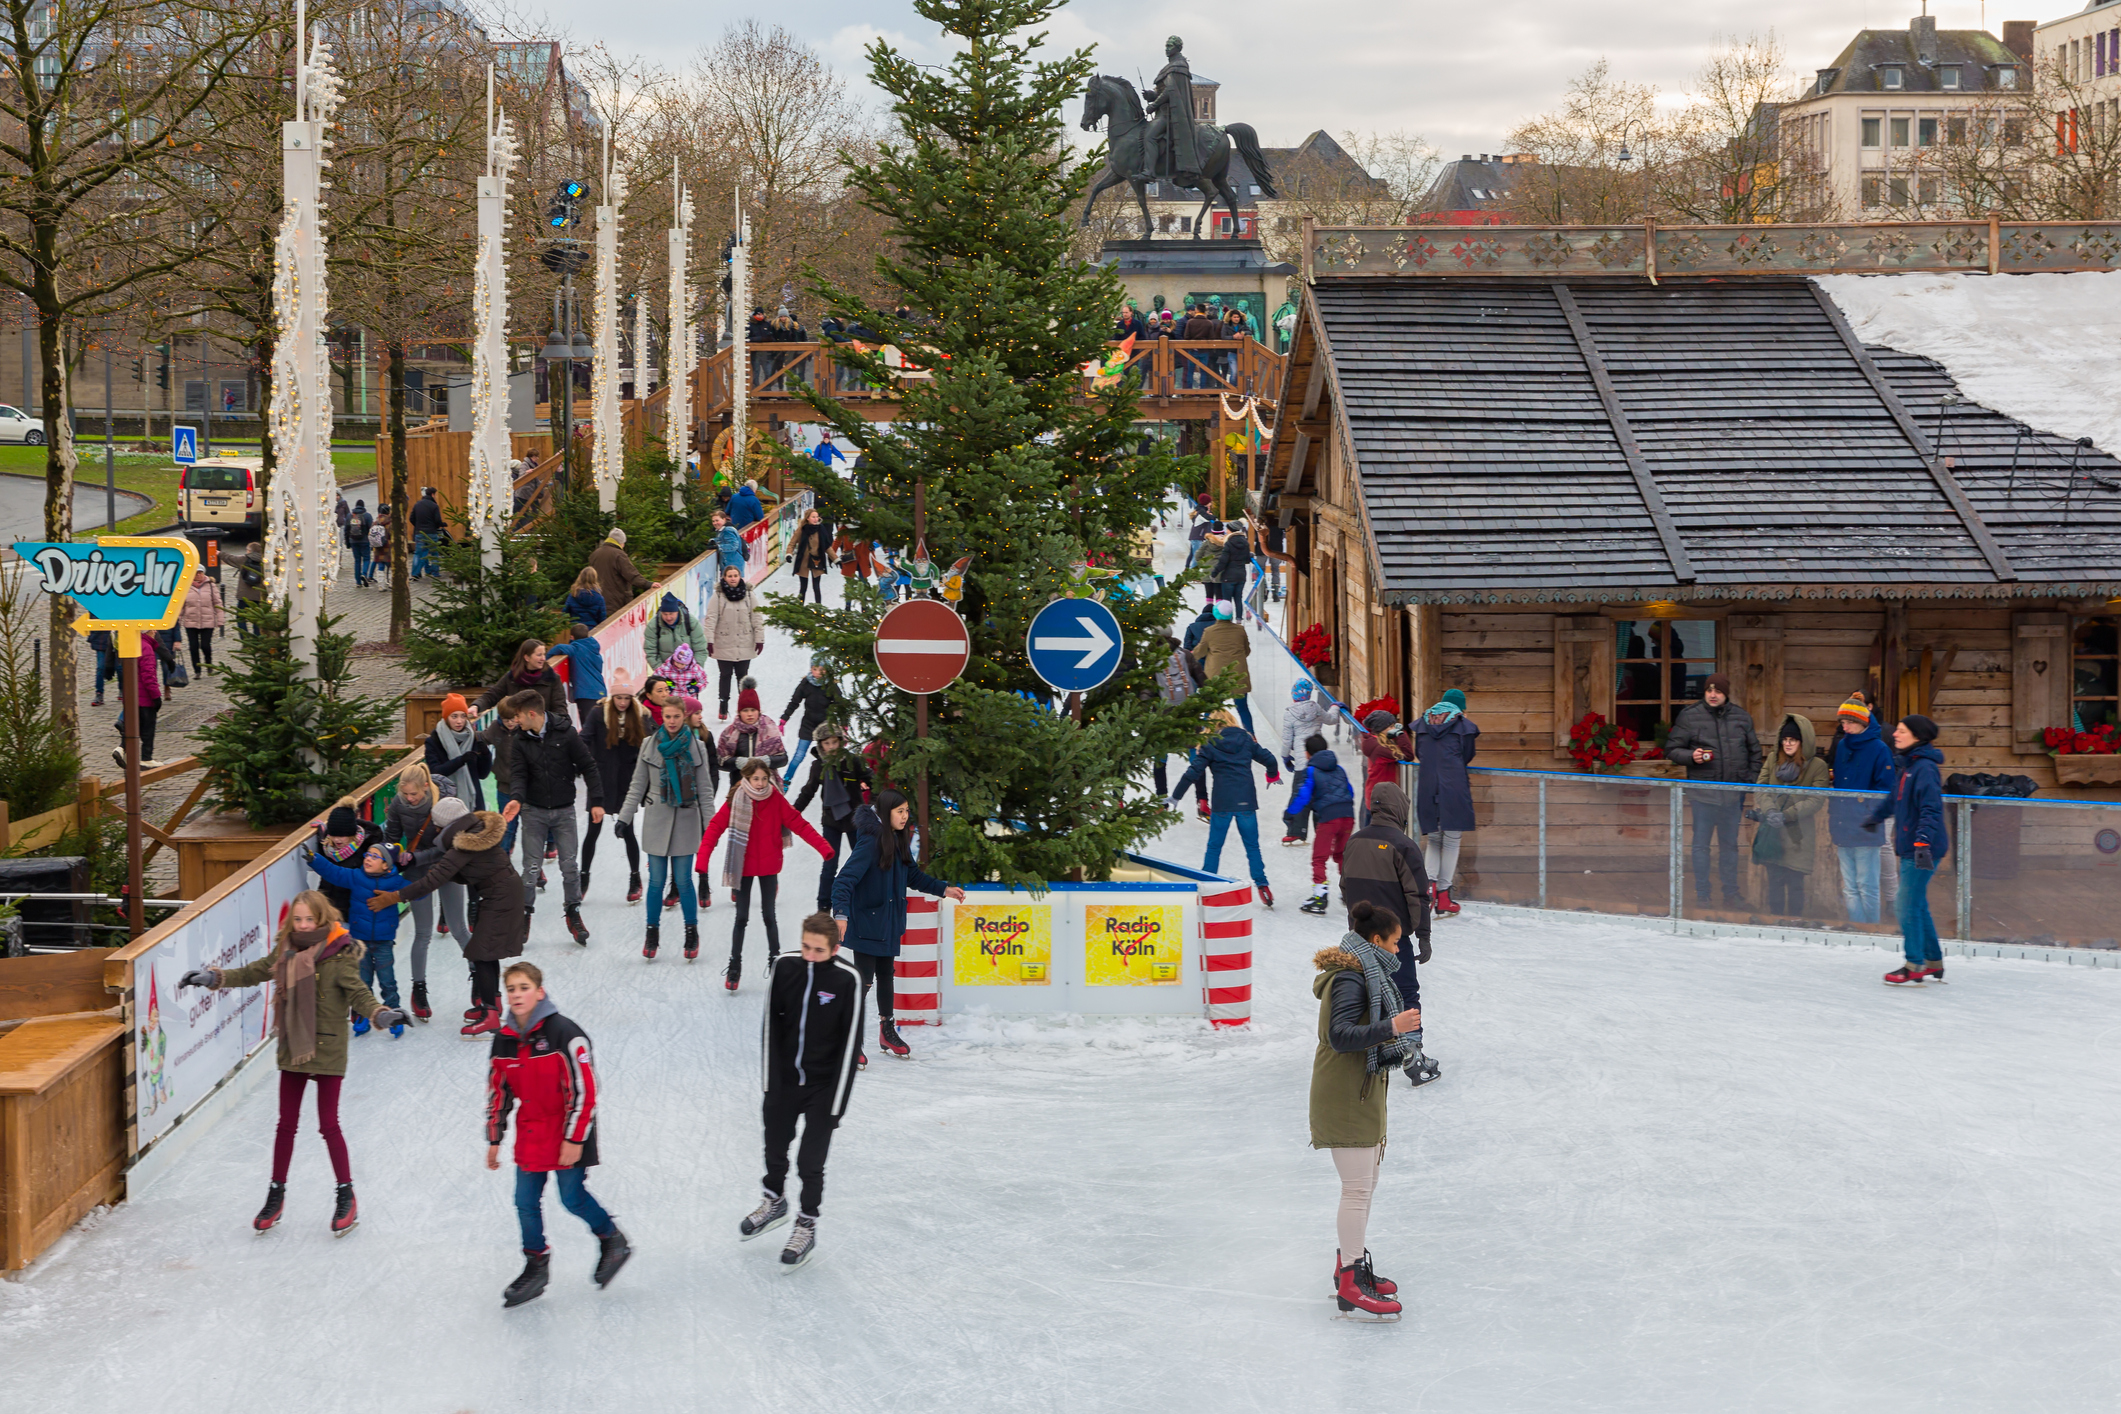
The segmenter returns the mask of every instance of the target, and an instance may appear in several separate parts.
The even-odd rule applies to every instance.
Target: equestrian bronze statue
[[[1102,74],[1089,80],[1081,128],[1093,130],[1101,120],[1108,122],[1106,164],[1088,194],[1080,224],[1088,226],[1097,196],[1121,182],[1130,183],[1142,214],[1144,239],[1154,236],[1153,221],[1147,205],[1146,188],[1152,180],[1203,193],[1203,200],[1193,223],[1193,239],[1201,239],[1204,218],[1219,196],[1230,215],[1233,234],[1240,228],[1238,200],[1227,179],[1233,144],[1254,176],[1263,197],[1279,196],[1252,126],[1236,122],[1221,128],[1198,120],[1194,103],[1192,75],[1178,36],[1166,41],[1167,62],[1150,88],[1139,92],[1126,79]]]

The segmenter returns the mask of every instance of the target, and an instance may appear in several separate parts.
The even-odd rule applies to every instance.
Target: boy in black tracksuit
[[[763,1202],[740,1222],[740,1236],[747,1241],[787,1220],[790,1211],[785,1193],[789,1146],[795,1139],[798,1116],[805,1122],[795,1165],[801,1181],[800,1214],[779,1259],[788,1271],[805,1264],[815,1252],[815,1232],[829,1144],[851,1094],[863,1014],[861,976],[839,952],[837,927],[830,914],[817,913],[803,921],[800,953],[780,955],[772,965],[762,1029],[764,1150]]]

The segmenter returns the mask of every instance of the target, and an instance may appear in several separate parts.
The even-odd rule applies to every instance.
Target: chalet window
[[[1958,65],[1944,65],[1939,69],[1940,87],[1945,90],[1958,90],[1961,85],[1961,71]]]
[[[1877,148],[1881,146],[1882,120],[1876,117],[1864,117],[1862,121],[1862,132],[1861,145],[1865,148]]]
[[[1919,118],[1917,129],[1918,145],[1928,147],[1936,145],[1938,137],[1938,120],[1933,117]]]
[[[1891,147],[1899,148],[1909,147],[1911,119],[1904,117],[1895,117],[1890,120]]]
[[[1717,622],[1661,619],[1616,622],[1615,629],[1615,723],[1633,728],[1643,741],[1653,740],[1661,723],[1668,726],[1687,702],[1700,699],[1708,677],[1717,671]]]
[[[2121,622],[2108,617],[2087,620],[2075,629],[2072,640],[2072,706],[2075,728],[2086,731],[2110,721],[2121,720]]]

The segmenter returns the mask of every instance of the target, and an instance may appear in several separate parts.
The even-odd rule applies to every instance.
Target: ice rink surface
[[[608,1292],[589,1284],[594,1242],[548,1195],[555,1283],[540,1301],[504,1313],[499,1293],[520,1267],[509,1174],[484,1170],[480,1109],[487,1046],[455,1035],[461,973],[436,943],[434,1024],[356,1041],[343,1112],[364,1218],[343,1241],[330,1237],[331,1173],[307,1113],[281,1229],[261,1239],[248,1229],[267,1182],[275,1098],[261,1087],[139,1201],[98,1216],[0,1294],[0,1403],[12,1414],[75,1411],[870,1411],[1396,1410],[1401,1411],[2112,1411],[2121,1401],[2114,1305],[2121,1282],[2121,971],[1953,958],[1948,986],[1883,987],[1891,953],[1756,941],[1680,939],[1617,923],[1483,918],[1478,901],[1438,927],[1423,996],[1438,1084],[1392,1092],[1391,1137],[1369,1243],[1408,1306],[1396,1327],[1336,1322],[1328,1292],[1337,1184],[1329,1157],[1309,1149],[1305,1107],[1316,1022],[1310,955],[1340,929],[1300,913],[1309,852],[1273,846],[1281,790],[1267,792],[1268,862],[1281,906],[1258,917],[1253,1026],[1215,1035],[1204,1022],[962,1019],[910,1033],[911,1063],[873,1054],[833,1148],[816,1262],[791,1276],[777,1270],[778,1238],[739,1244],[734,1224],[757,1201],[761,944],[754,924],[745,989],[729,997],[718,980],[732,913],[726,895],[705,915],[703,958],[688,967],[671,941],[649,965],[608,834],[579,950],[562,933],[555,876],[528,953],[597,1046],[603,1160],[591,1181],[637,1252]],[[797,845],[779,911],[789,939],[814,890],[815,855]],[[784,703],[804,660],[782,640],[758,665],[769,712]],[[1259,640],[1263,737],[1287,693]],[[1205,828],[1189,817],[1157,851],[1198,864]]]

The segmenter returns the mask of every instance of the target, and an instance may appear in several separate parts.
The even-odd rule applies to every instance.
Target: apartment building
[[[1829,67],[1820,68],[1804,94],[1781,109],[1781,158],[1794,185],[1792,205],[1825,219],[1872,220],[1954,211],[1959,204],[1937,160],[1943,147],[1969,141],[1970,124],[1993,120],[1999,96],[2032,88],[2035,23],[2007,21],[2001,41],[1983,30],[1939,30],[1932,15],[1913,18],[1905,30],[1862,29]],[[2017,146],[2030,138],[2019,120],[2006,120],[1995,139]],[[2106,0],[2102,10],[2121,11],[2121,0]]]
[[[2034,55],[2047,105],[2055,115],[2055,140],[2059,151],[2079,151],[2087,123],[2109,134],[2121,127],[2121,0],[2092,0],[2078,13],[2038,26],[2034,33]]]

